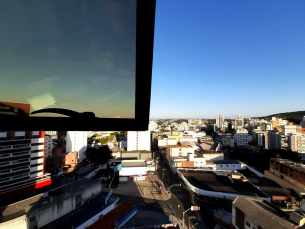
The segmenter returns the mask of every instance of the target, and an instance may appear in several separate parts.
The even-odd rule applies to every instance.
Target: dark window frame
[[[154,37],[155,13],[156,0],[137,0],[136,43],[136,76],[135,101],[135,119],[117,118],[89,118],[80,117],[76,118],[62,117],[25,117],[9,115],[3,116],[1,129],[6,130],[25,130],[42,129],[45,131],[50,131],[55,129],[58,131],[75,130],[82,131],[101,131],[105,130],[109,131],[122,130],[120,131],[137,130],[148,130],[150,107],[151,86],[152,72],[153,50]]]

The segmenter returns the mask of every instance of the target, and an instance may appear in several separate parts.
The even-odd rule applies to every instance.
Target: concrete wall
[[[87,132],[79,131],[68,131],[67,133],[66,148],[66,152],[78,152],[78,161],[80,162],[87,157],[86,156],[84,153],[87,149]]]
[[[28,228],[28,223],[27,216],[25,215],[18,217],[14,219],[0,224],[0,229],[23,229]]]
[[[81,205],[82,205],[88,201],[88,199],[92,197],[93,192],[94,196],[99,195],[101,191],[101,185],[98,181],[95,184],[85,189],[81,190],[78,191],[80,192],[73,193],[69,196],[66,197],[62,199],[59,199],[56,197],[51,198],[53,202],[52,204],[46,204],[46,206],[44,206],[29,214],[29,218],[35,215],[37,220],[38,226],[39,227],[41,227],[49,223],[70,212],[76,208],[76,197],[77,195],[81,195],[81,202],[80,200]]]
[[[146,175],[148,171],[155,171],[155,167],[154,166],[152,167],[123,167],[119,172],[119,176],[127,176],[142,175]]]

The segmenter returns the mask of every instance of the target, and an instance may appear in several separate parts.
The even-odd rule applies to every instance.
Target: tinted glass
[[[1,25],[0,36],[0,101],[30,104],[31,112],[45,108],[64,108],[79,112],[93,111],[97,117],[112,117],[135,118],[135,73],[136,29],[136,0],[58,0],[26,1],[20,0],[8,1],[0,1],[0,21]],[[61,116],[49,113],[47,114],[37,114],[34,116]]]

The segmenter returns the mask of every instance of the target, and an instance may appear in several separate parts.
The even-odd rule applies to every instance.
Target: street
[[[217,208],[220,206],[215,206],[212,204],[208,204],[198,199],[194,198],[192,193],[187,190],[182,186],[180,186],[180,180],[177,174],[174,174],[167,164],[164,165],[163,161],[159,160],[157,167],[157,174],[160,180],[164,179],[164,184],[166,188],[171,187],[170,190],[172,194],[171,198],[166,201],[178,219],[183,219],[183,211],[187,210],[192,206],[200,206],[200,211],[189,211],[184,214],[185,220],[185,224],[188,228],[209,229],[213,229],[216,224],[212,216],[213,212],[213,208]],[[166,182],[168,178],[171,182],[171,186],[167,185]],[[162,177],[164,173],[164,178]]]

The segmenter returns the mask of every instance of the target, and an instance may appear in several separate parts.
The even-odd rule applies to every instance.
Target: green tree
[[[88,148],[86,152],[85,153],[90,162],[98,164],[105,164],[108,160],[112,158],[110,148],[109,150],[108,146],[102,146],[97,149],[95,148]]]

